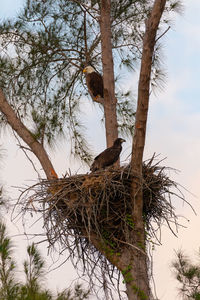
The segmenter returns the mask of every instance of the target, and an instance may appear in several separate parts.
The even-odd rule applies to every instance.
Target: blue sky
[[[195,197],[186,192],[187,200],[191,202],[197,213],[196,217],[189,207],[176,200],[174,204],[177,208],[177,214],[184,215],[190,222],[183,221],[187,228],[181,228],[178,233],[178,238],[174,237],[168,229],[163,226],[162,235],[162,246],[156,248],[154,256],[154,274],[157,287],[158,298],[162,300],[175,300],[177,293],[177,284],[171,273],[170,266],[171,262],[174,257],[174,250],[183,249],[190,255],[194,254],[200,246],[200,239],[197,234],[197,230],[200,226],[200,206],[199,202],[200,196],[200,129],[200,81],[199,77],[200,63],[200,22],[199,18],[200,6],[200,0],[185,1],[185,10],[183,16],[176,16],[173,27],[168,33],[163,42],[164,59],[164,65],[167,72],[166,83],[162,91],[151,97],[148,123],[147,138],[145,150],[145,157],[148,158],[155,152],[161,154],[161,157],[167,157],[165,164],[181,171],[179,174],[171,173],[172,178],[181,184],[194,194]],[[25,161],[23,154],[13,146],[14,141],[6,140],[8,151],[4,164],[4,170],[3,177],[8,186],[19,186],[30,183],[27,178],[31,180],[34,178],[30,164]],[[66,279],[69,284],[72,274],[70,263],[55,272],[51,272],[48,277],[49,282],[54,289],[66,286]],[[53,162],[60,175],[65,173],[65,169],[72,168],[72,162],[64,158],[67,152],[67,145],[63,145],[53,153],[51,155]],[[0,16],[13,16],[20,7],[22,1],[18,0],[1,0],[1,7]],[[92,135],[99,136],[93,140],[93,148],[97,153],[103,149],[104,135],[103,127],[99,126],[90,133],[90,141],[92,141]],[[95,124],[96,118],[100,119],[100,114],[95,111],[97,107],[93,106],[86,109],[88,117],[91,117],[92,124]],[[130,145],[124,145],[123,156],[130,151]],[[13,171],[13,163],[16,166],[17,174]],[[16,244],[21,244],[21,239],[16,239]],[[21,247],[19,257],[23,258]],[[23,250],[27,244],[23,241]],[[65,283],[60,279],[65,278]],[[75,163],[75,169],[79,165]],[[8,219],[7,222],[11,225]]]
[[[12,17],[16,15],[16,13],[18,13],[22,7],[24,2],[23,0],[1,0],[1,12],[0,14],[1,18]]]

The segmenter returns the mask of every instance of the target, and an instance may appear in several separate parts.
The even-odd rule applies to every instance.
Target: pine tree
[[[14,273],[15,269],[15,263],[13,259],[12,258],[12,252],[13,248],[10,240],[6,232],[6,228],[4,224],[0,223],[0,299],[11,300],[17,299],[17,295],[19,290],[19,286],[15,279]]]
[[[176,260],[173,261],[172,265],[175,276],[178,281],[180,286],[182,286],[178,289],[180,290],[180,294],[184,300],[191,299],[199,300],[200,298],[200,267],[199,260],[197,264],[192,263],[189,257],[182,252],[184,251],[178,251],[176,254]],[[198,256],[200,259],[200,253],[199,251]]]
[[[0,300],[51,300],[54,298],[50,290],[44,289],[45,277],[46,273],[45,268],[45,262],[36,246],[33,244],[27,247],[28,259],[24,261],[24,272],[26,280],[24,284],[17,279],[17,270],[16,265],[12,257],[13,253],[13,247],[10,238],[7,236],[5,224],[0,223]],[[67,288],[63,291],[57,294],[55,300],[79,300],[88,299],[89,294],[89,290],[84,290],[81,285],[77,283],[74,287],[74,289]]]
[[[132,214],[131,219],[135,221],[128,242],[120,254],[112,251],[109,246],[103,247],[94,232],[87,239],[115,267],[122,272],[126,284],[128,299],[149,299],[150,293],[145,247],[145,226],[143,218],[142,173],[143,154],[146,134],[146,126],[151,86],[159,83],[156,79],[160,77],[159,53],[160,39],[168,29],[168,14],[178,8],[179,1],[153,0],[116,0],[79,1],[53,0],[40,1],[36,0],[27,0],[24,10],[15,21],[8,20],[0,26],[0,33],[2,44],[5,55],[1,55],[0,66],[0,81],[1,85],[0,98],[1,122],[10,125],[15,132],[24,141],[39,160],[48,180],[55,180],[58,176],[46,152],[47,144],[54,143],[66,128],[71,139],[72,152],[80,157],[82,161],[89,163],[91,156],[84,136],[81,130],[81,125],[79,117],[80,99],[85,92],[85,86],[81,71],[86,64],[91,64],[103,73],[105,101],[103,107],[107,145],[109,146],[119,134],[121,128],[133,136],[132,158],[130,166],[137,179],[131,183]],[[141,65],[138,90],[137,112],[134,120],[133,104],[124,93],[115,93],[114,66],[121,66],[134,67],[137,61],[141,61]]]
[[[52,298],[52,294],[47,290],[42,289],[42,285],[44,282],[45,271],[44,266],[44,261],[41,256],[38,250],[34,244],[33,244],[27,247],[28,260],[24,261],[24,272],[26,277],[26,281],[25,285],[22,286],[21,289],[20,299],[24,300],[28,299],[33,300],[51,300]]]

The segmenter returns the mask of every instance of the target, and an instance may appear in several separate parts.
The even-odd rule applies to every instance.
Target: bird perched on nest
[[[99,102],[98,99],[99,98],[103,98],[104,96],[104,92],[103,79],[101,75],[95,71],[95,70],[92,66],[88,66],[83,69],[83,73],[87,74],[86,75],[86,81],[89,92],[90,92],[93,99],[95,101]]]
[[[92,165],[91,166],[90,170],[93,172],[94,172],[100,169],[104,169],[106,167],[113,165],[118,159],[122,149],[122,143],[126,141],[125,140],[121,138],[118,138],[114,141],[113,146],[112,146],[106,149],[97,156],[96,156]]]

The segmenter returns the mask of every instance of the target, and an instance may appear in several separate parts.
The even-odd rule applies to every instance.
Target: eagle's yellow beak
[[[84,74],[86,72],[86,68],[84,68],[83,71]]]

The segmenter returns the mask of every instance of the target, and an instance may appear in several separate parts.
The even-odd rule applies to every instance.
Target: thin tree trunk
[[[40,162],[48,180],[57,178],[57,175],[49,158],[45,150],[41,144],[34,138],[32,134],[25,126],[17,116],[15,112],[7,101],[4,95],[2,90],[0,88],[0,109],[2,113],[6,116],[7,121],[9,124],[13,129],[22,139],[30,148],[32,151],[36,156]]]
[[[141,66],[138,90],[138,100],[136,116],[135,131],[133,139],[132,156],[131,164],[132,170],[136,176],[131,186],[131,191],[133,211],[134,228],[133,233],[133,239],[134,245],[140,245],[140,247],[145,252],[145,229],[143,221],[143,205],[142,182],[142,167],[144,147],[145,145],[146,129],[149,101],[150,80],[151,74],[152,60],[156,39],[156,35],[162,14],[165,8],[166,0],[155,0],[151,13],[146,22],[146,29],[143,41],[143,48]],[[150,291],[148,277],[147,259],[145,255],[136,250],[133,250],[134,255],[131,268],[131,275],[134,280],[126,283],[127,288],[128,298],[132,300],[149,299],[150,295]],[[134,291],[134,296],[132,296],[131,290]]]
[[[110,20],[111,8],[111,0],[101,0],[101,12],[100,21],[101,39],[102,55],[103,71],[104,93],[104,107],[105,123],[106,133],[107,147],[110,147],[118,136],[118,128],[116,110],[115,86],[114,81],[114,69],[113,65],[112,46],[111,22]]]
[[[142,175],[142,166],[143,154],[145,142],[146,128],[147,116],[148,112],[149,100],[150,79],[151,73],[152,59],[156,37],[157,30],[159,25],[160,21],[166,2],[166,0],[155,0],[150,16],[146,22],[146,29],[143,42],[143,48],[141,66],[139,82],[138,91],[138,101],[136,115],[135,132],[133,140],[132,157],[131,165],[134,171]]]

